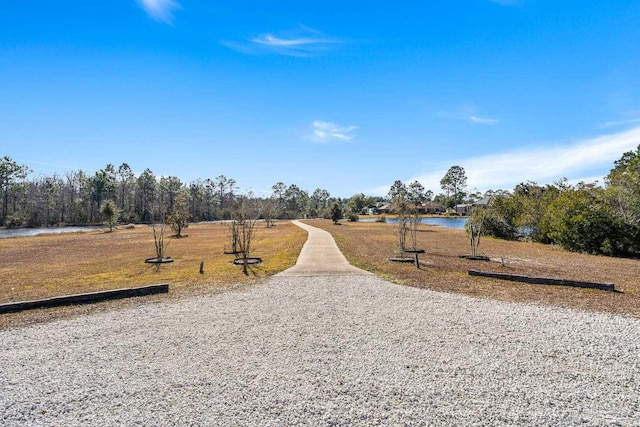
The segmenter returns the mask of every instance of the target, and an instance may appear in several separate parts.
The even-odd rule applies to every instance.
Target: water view
[[[107,228],[103,226],[69,226],[65,227],[51,227],[29,228],[7,229],[0,229],[0,238],[17,237],[27,237],[45,234],[54,234],[78,232],[84,232]]]
[[[0,229],[0,238],[19,237],[27,237],[45,234],[54,234],[92,231],[105,228],[104,226],[68,226],[66,227],[51,227],[29,228],[7,229]],[[465,217],[425,217],[421,219],[421,223],[455,229],[463,229],[468,219]],[[360,222],[375,222],[377,218],[364,218],[360,217]],[[397,218],[386,218],[387,223],[397,224]]]
[[[421,217],[421,223],[431,225],[441,226],[443,227],[455,229],[464,229],[465,225],[469,218],[463,217]],[[362,222],[375,222],[378,218],[360,218],[359,221]],[[398,220],[395,218],[386,218],[387,223],[397,224]]]

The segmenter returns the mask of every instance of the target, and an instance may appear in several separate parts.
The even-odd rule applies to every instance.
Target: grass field
[[[398,283],[435,290],[510,301],[543,303],[573,308],[613,312],[640,316],[640,260],[623,259],[572,253],[554,246],[525,242],[514,242],[482,237],[480,251],[491,258],[504,260],[504,266],[501,262],[471,261],[459,257],[470,254],[469,241],[464,231],[434,226],[422,225],[418,233],[418,247],[426,250],[426,254],[420,256],[427,263],[419,270],[412,264],[390,262],[388,258],[398,254],[397,224],[345,222],[337,226],[325,220],[309,220],[305,223],[330,231],[341,250],[352,264]],[[494,279],[468,276],[468,269],[576,280],[614,283],[616,288],[624,293],[614,293],[597,290],[545,285],[531,285]]]
[[[222,253],[229,248],[228,226],[221,224],[192,224],[186,231],[189,237],[179,239],[167,238],[167,255],[174,258],[175,262],[156,268],[143,260],[155,255],[151,227],[141,225],[108,233],[103,231],[0,239],[0,302],[10,302],[101,290],[161,283],[170,283],[172,299],[219,291],[247,285],[294,265],[307,233],[285,220],[269,230],[261,222],[256,231],[253,256],[263,257],[264,262],[252,268],[248,276],[243,275],[240,267],[232,265],[233,256]],[[465,231],[422,225],[418,233],[419,247],[427,251],[421,258],[426,264],[419,270],[412,264],[390,262],[388,258],[398,254],[397,225],[378,223],[344,223],[338,226],[327,220],[307,220],[308,224],[327,230],[332,233],[338,245],[351,263],[396,283],[442,291],[508,301],[531,302],[640,316],[640,260],[621,259],[572,253],[548,245],[483,238],[479,251],[500,262],[470,261],[459,257],[471,253]],[[0,327],[18,326],[123,306],[137,304],[137,298],[127,300],[0,315]],[[588,281],[611,282],[624,293],[555,286],[533,285],[469,276],[470,269]],[[162,300],[167,296],[144,297],[146,301]],[[204,274],[199,273],[200,261],[204,261]]]
[[[252,256],[261,257],[265,261],[252,267],[247,277],[242,272],[242,268],[232,264],[233,256],[222,253],[231,248],[227,224],[193,224],[184,231],[186,238],[165,238],[166,254],[175,259],[173,263],[163,265],[158,269],[153,265],[144,263],[145,259],[155,256],[152,227],[140,224],[131,229],[119,229],[111,233],[101,231],[46,235],[0,239],[0,303],[28,300],[86,292],[169,282],[171,294],[178,296],[219,290],[251,283],[257,279],[274,274],[294,265],[307,233],[289,222],[278,222],[276,226],[268,229],[263,222],[256,227]],[[76,307],[0,315],[0,326],[28,321],[40,316],[55,317],[56,313],[73,312],[87,309]],[[204,274],[199,273],[200,261],[204,261]]]

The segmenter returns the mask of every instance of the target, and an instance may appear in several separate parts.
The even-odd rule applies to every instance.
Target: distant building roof
[[[488,206],[491,200],[491,197],[486,197],[484,198],[479,200],[473,203],[472,202],[472,206],[481,206],[485,207]]]

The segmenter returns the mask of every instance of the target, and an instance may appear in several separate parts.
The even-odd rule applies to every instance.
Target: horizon
[[[248,2],[242,5],[217,5],[183,0],[130,0],[113,4],[97,4],[68,0],[60,2],[4,2],[0,7],[0,153],[42,175],[81,170],[92,173],[110,164],[129,164],[137,176],[148,167],[157,176],[176,176],[184,182],[224,175],[237,181],[240,190],[268,196],[274,183],[281,182],[312,192],[316,188],[326,189],[333,197],[348,198],[357,193],[383,197],[393,181],[418,181],[438,195],[440,179],[452,165],[465,168],[469,191],[512,190],[520,182],[534,181],[543,186],[566,177],[571,183],[602,181],[620,157],[640,145],[640,78],[636,54],[640,47],[640,3],[620,0],[613,6],[594,1],[561,3],[527,0],[472,0],[450,4],[372,4],[363,2],[283,3]]]

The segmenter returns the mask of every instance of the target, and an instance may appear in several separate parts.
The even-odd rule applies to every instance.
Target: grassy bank
[[[336,226],[325,220],[308,220],[308,224],[327,230],[333,235],[339,247],[352,264],[398,283],[435,290],[510,301],[542,303],[574,308],[622,313],[640,316],[640,260],[623,259],[572,253],[553,246],[534,243],[506,241],[488,238],[482,238],[480,250],[494,261],[471,261],[459,257],[470,253],[469,242],[464,231],[422,224],[418,233],[418,247],[426,250],[426,254],[420,257],[427,263],[419,270],[411,264],[389,262],[388,258],[398,253],[397,225],[380,223],[346,223]],[[533,285],[469,276],[469,269],[587,281],[610,282],[625,293],[618,294],[595,290],[555,286]]]
[[[191,295],[250,283],[259,278],[272,275],[294,265],[300,250],[306,238],[306,232],[288,222],[280,222],[274,227],[269,229],[262,223],[258,224],[253,242],[254,256],[263,258],[264,262],[252,267],[249,276],[244,276],[241,268],[232,264],[233,256],[222,253],[229,248],[228,226],[224,224],[194,224],[185,230],[186,238],[165,238],[166,254],[175,259],[173,263],[162,265],[158,270],[154,265],[144,263],[144,259],[155,256],[153,235],[151,227],[142,225],[129,229],[120,229],[110,233],[101,231],[0,239],[1,266],[0,271],[0,302],[11,302],[110,289],[169,282],[173,296]],[[0,316],[0,326],[15,319],[51,315],[56,312],[75,311],[71,309],[44,310]],[[200,261],[204,261],[204,274],[199,273]]]

